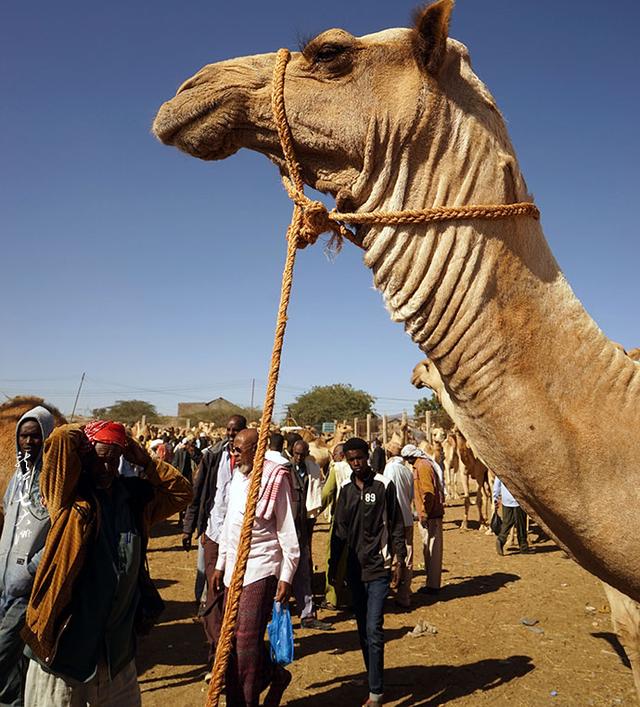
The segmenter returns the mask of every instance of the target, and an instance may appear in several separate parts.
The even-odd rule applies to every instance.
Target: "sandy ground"
[[[413,705],[637,705],[631,672],[610,625],[608,607],[600,583],[574,563],[550,541],[534,544],[535,553],[527,555],[509,551],[503,558],[496,555],[494,538],[475,529],[460,531],[461,506],[448,507],[445,519],[443,589],[436,599],[414,594],[412,610],[400,611],[389,599],[385,621],[385,704],[406,707]],[[203,677],[206,649],[201,626],[193,619],[195,606],[193,595],[196,553],[181,549],[177,518],[159,527],[149,552],[151,572],[168,606],[160,624],[140,644],[137,658],[144,706],[202,706],[205,698]],[[294,678],[281,704],[304,707],[360,705],[368,693],[355,623],[349,613],[322,611],[319,617],[335,624],[335,633],[301,630],[295,618],[296,659],[290,668]],[[329,526],[319,522],[314,537],[314,560],[322,568]],[[406,634],[422,619],[437,628],[437,634],[411,638]],[[422,553],[418,549],[413,589],[424,583]],[[522,625],[521,619],[537,620],[535,626]]]

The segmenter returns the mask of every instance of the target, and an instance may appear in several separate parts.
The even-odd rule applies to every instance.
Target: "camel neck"
[[[367,232],[365,263],[373,270],[375,286],[382,292],[392,319],[403,324],[410,336],[432,360],[440,374],[449,410],[488,466],[501,476],[517,497],[532,499],[529,507],[553,528],[572,523],[587,524],[588,510],[601,504],[602,483],[594,483],[594,461],[610,443],[608,430],[627,427],[633,418],[640,430],[640,411],[633,403],[640,394],[640,367],[615,348],[583,309],[552,256],[538,221],[528,218],[398,227],[376,226]],[[445,146],[434,137],[401,154],[380,206],[391,210],[471,203],[500,203],[527,198],[514,154],[476,125],[469,127],[478,156],[456,148],[462,137]],[[578,556],[592,531],[588,528],[570,549]],[[435,122],[447,120],[445,105]],[[600,429],[595,417],[608,420]],[[636,438],[634,455],[640,454]]]

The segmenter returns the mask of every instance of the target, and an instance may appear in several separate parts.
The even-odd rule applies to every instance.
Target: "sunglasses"
[[[231,448],[231,452],[235,454],[240,454],[247,450],[256,448],[258,444],[246,448],[242,448],[238,446],[234,446]]]

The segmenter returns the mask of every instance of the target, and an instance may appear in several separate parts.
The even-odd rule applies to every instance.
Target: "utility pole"
[[[80,393],[85,377],[85,372],[83,372],[81,378],[80,382],[75,399],[72,412],[70,418],[70,422],[73,422],[76,409]]]
[[[251,389],[250,410],[250,415],[253,416],[254,404],[255,382],[255,378],[252,378]]]

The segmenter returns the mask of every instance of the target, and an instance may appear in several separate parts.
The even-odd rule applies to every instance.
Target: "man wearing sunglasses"
[[[248,558],[239,605],[235,639],[226,678],[227,704],[240,705],[257,705],[262,690],[271,682],[271,688],[263,705],[270,707],[279,705],[283,693],[291,679],[290,673],[282,668],[277,669],[272,665],[264,640],[266,626],[271,614],[273,601],[288,603],[300,553],[292,508],[290,470],[284,458],[277,452],[267,452],[262,472],[261,483]],[[219,591],[230,584],[235,564],[258,439],[256,429],[245,429],[236,435],[232,450],[235,461],[234,472],[229,491],[228,507],[220,537],[218,558],[213,578],[214,590]]]

